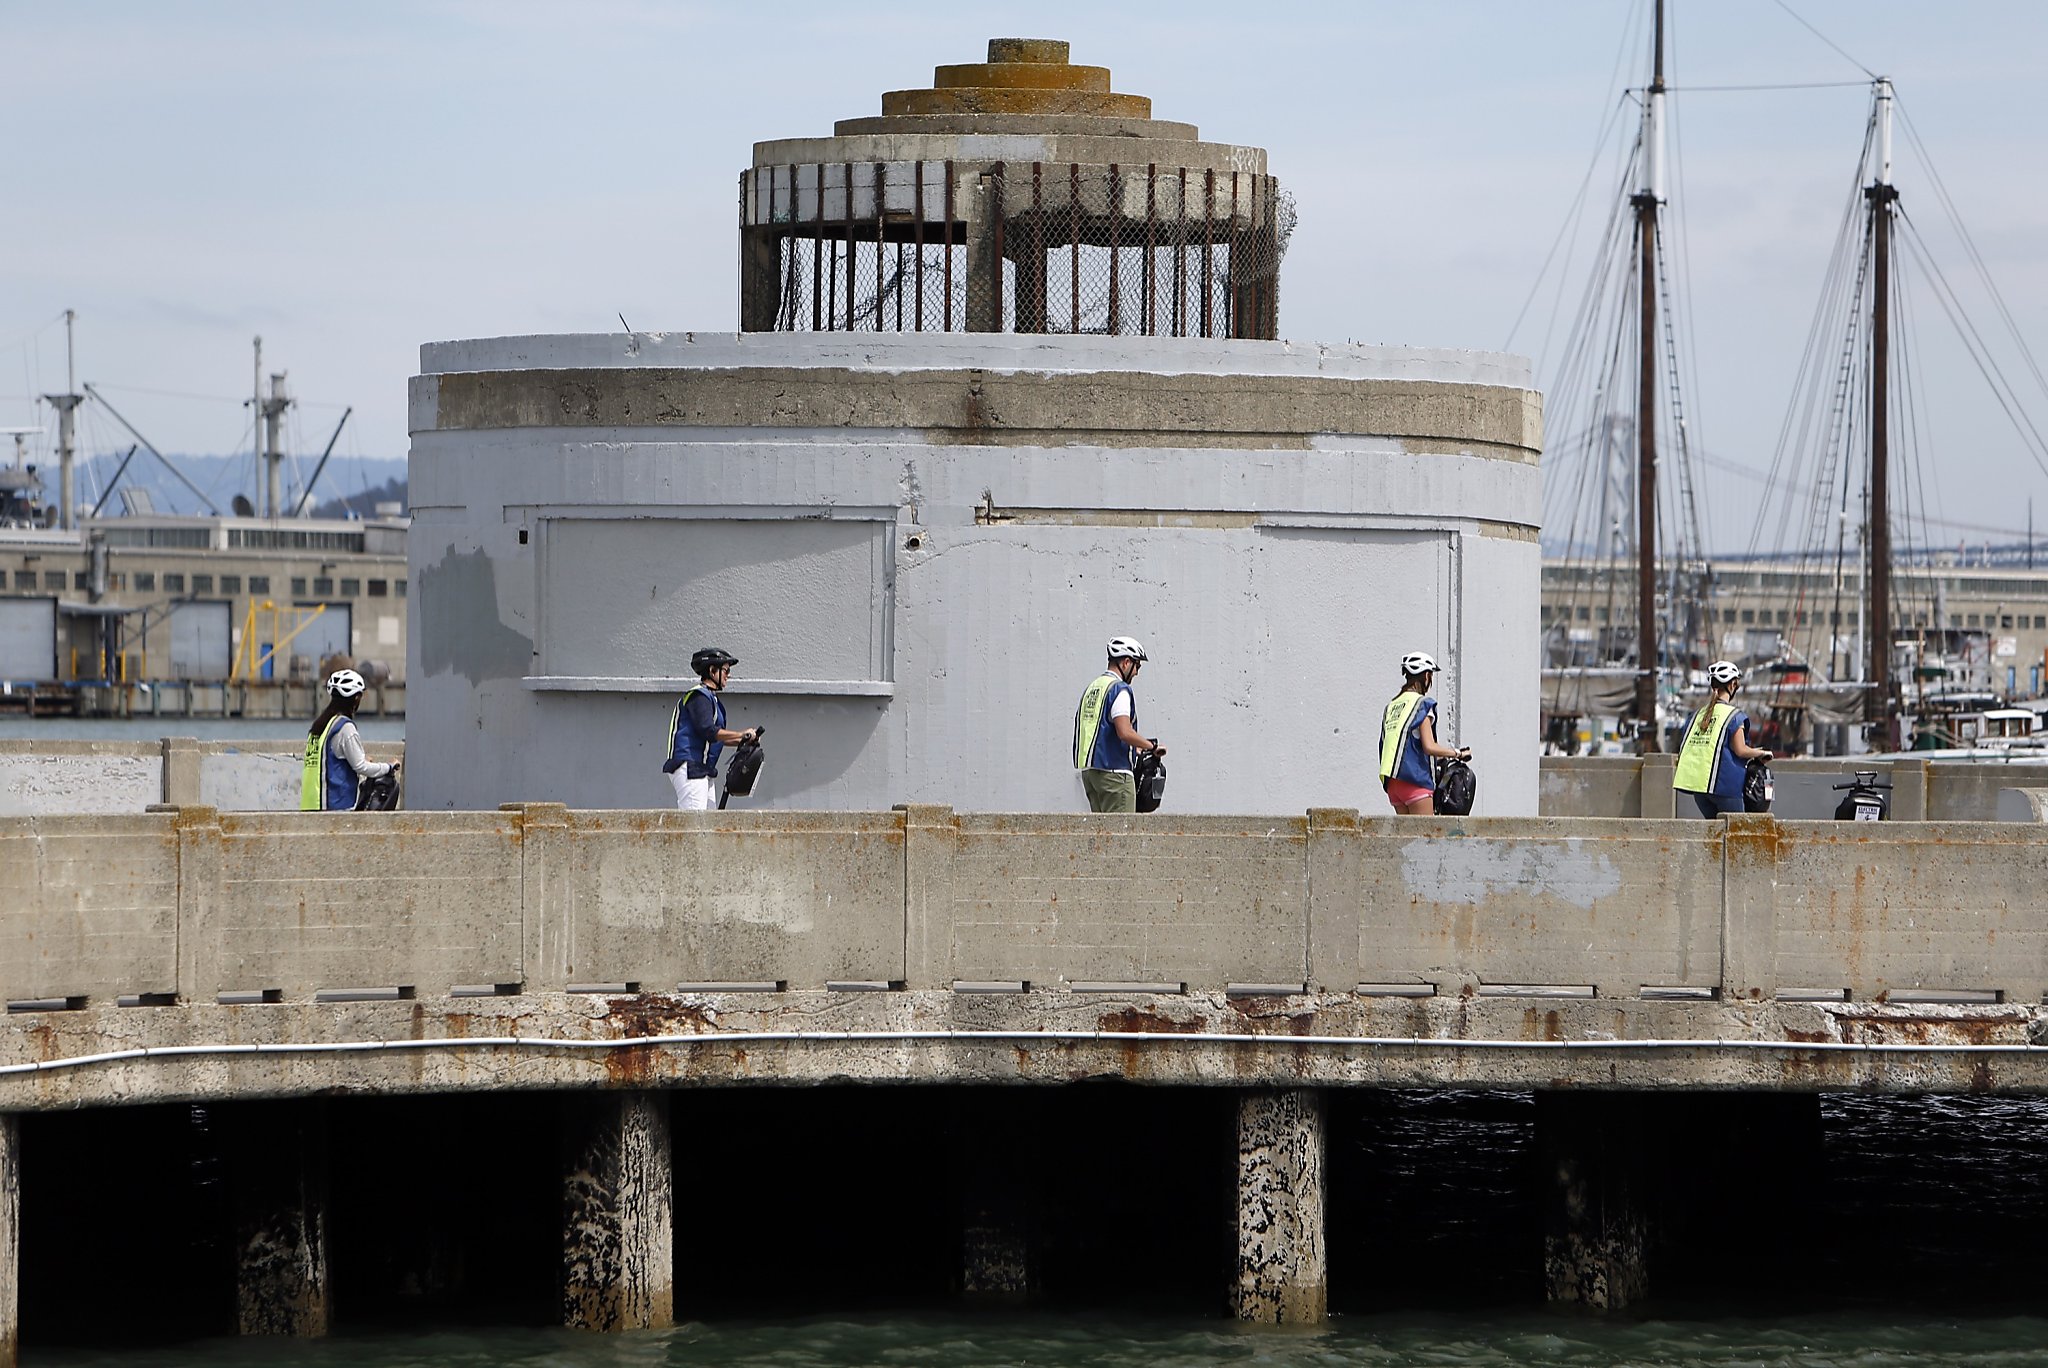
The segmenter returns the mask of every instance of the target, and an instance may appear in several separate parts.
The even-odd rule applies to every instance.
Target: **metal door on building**
[[[328,603],[317,616],[305,616],[322,605],[310,603],[294,604],[305,624],[289,644],[292,677],[310,677],[319,671],[323,660],[332,655],[342,655],[353,659],[351,606],[345,603]]]
[[[217,681],[228,679],[231,654],[231,605],[225,602],[182,602],[173,607],[170,619],[170,665],[167,677],[178,680]]]
[[[56,599],[52,598],[0,598],[0,680],[17,683],[54,681],[57,677]]]

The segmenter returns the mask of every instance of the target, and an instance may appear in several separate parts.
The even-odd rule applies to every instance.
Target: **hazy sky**
[[[1342,4],[1040,4],[927,3],[734,5],[635,0],[348,0],[0,0],[0,196],[0,426],[37,421],[28,394],[62,385],[61,309],[79,310],[78,365],[164,450],[223,453],[245,443],[252,335],[304,400],[295,444],[317,446],[346,403],[357,409],[344,452],[403,455],[406,387],[423,340],[545,332],[700,329],[735,327],[735,184],[756,139],[828,133],[835,118],[877,113],[882,90],[929,85],[934,64],[979,60],[989,36],[1067,37],[1079,62],[1111,66],[1118,91],[1152,96],[1158,117],[1196,122],[1209,139],[1266,146],[1301,215],[1282,279],[1284,336],[1499,349],[1529,295],[1623,84],[1641,84],[1647,45],[1623,46],[1648,0],[1357,0]],[[1760,470],[1768,464],[1862,136],[1869,95],[1855,87],[1675,96],[1676,140],[1698,386],[1687,394],[1697,441],[1720,460]],[[2048,7],[2035,0],[1788,0],[1857,61],[1890,75],[2030,345],[2048,356],[2048,196],[2039,172],[2048,140]],[[2025,526],[2025,501],[2048,486],[1929,302],[1919,317],[1923,408],[1939,449],[1926,454],[1957,536]],[[1771,0],[1673,0],[1671,81],[1683,86],[1863,80],[1862,73]],[[1757,502],[1779,496],[1724,466],[1711,476],[1711,542],[1745,544]],[[1896,173],[1907,210],[1937,247],[1950,242],[1922,167],[1902,138]],[[1547,288],[1513,339],[1518,352],[1559,346]],[[117,443],[113,422],[98,415],[86,431],[92,450]],[[2048,429],[2048,399],[2028,376],[2018,386]],[[1970,271],[1952,244],[1942,259],[1960,290]],[[1982,327],[1998,325],[1988,301],[1964,289]],[[1583,289],[1583,248],[1563,300]]]

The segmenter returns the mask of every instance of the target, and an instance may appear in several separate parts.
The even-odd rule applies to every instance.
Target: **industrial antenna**
[[[271,373],[271,393],[266,400],[262,388],[262,340],[259,334],[253,340],[254,355],[252,373],[252,448],[257,454],[264,469],[265,499],[262,509],[263,516],[275,520],[283,515],[280,468],[284,455],[280,440],[281,418],[293,402],[285,393],[286,372]]]
[[[65,393],[41,396],[56,409],[59,420],[58,448],[60,469],[59,492],[59,527],[69,530],[75,526],[75,410],[85,397],[77,391],[73,335],[76,312],[67,308],[64,313],[66,332],[67,377]]]

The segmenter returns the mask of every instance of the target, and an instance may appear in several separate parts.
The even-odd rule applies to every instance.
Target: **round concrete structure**
[[[666,726],[693,647],[717,643],[741,657],[728,700],[734,726],[767,725],[770,763],[750,806],[864,808],[927,801],[986,811],[1084,807],[1069,753],[1074,703],[1115,633],[1143,638],[1153,657],[1137,684],[1140,729],[1170,746],[1169,812],[1292,812],[1323,805],[1386,811],[1375,776],[1379,719],[1406,650],[1437,655],[1444,734],[1476,748],[1482,814],[1535,814],[1540,403],[1522,359],[1472,352],[1153,337],[750,333],[531,337],[427,345],[412,392],[411,573],[418,615],[409,659],[408,790],[413,807],[483,808],[518,799],[596,807],[667,806]]]

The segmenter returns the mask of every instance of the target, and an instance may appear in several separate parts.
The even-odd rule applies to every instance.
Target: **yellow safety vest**
[[[1725,733],[1737,710],[1732,704],[1713,702],[1706,706],[1712,710],[1705,726],[1701,726],[1700,713],[1695,713],[1686,729],[1673,781],[1676,790],[1694,793],[1713,793],[1715,780],[1724,751]]]
[[[1084,692],[1077,710],[1073,752],[1076,770],[1087,768],[1101,723],[1105,699],[1111,687],[1120,681],[1112,674],[1106,673],[1090,684]]]
[[[336,715],[319,734],[309,735],[305,753],[301,790],[301,811],[324,811],[328,739],[344,718]]]
[[[1405,690],[1389,702],[1383,717],[1379,775],[1384,785],[1397,771],[1411,719],[1424,698],[1423,694]]]

